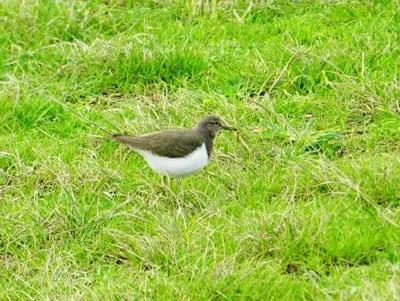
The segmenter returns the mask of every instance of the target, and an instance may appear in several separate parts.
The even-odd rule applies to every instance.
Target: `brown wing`
[[[113,138],[129,145],[133,147],[133,148],[150,151],[160,156],[174,158],[186,156],[202,145],[203,142],[200,136],[195,132],[191,130],[169,130],[138,136],[113,135]]]

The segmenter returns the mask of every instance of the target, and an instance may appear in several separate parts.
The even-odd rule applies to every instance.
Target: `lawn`
[[[400,300],[400,4],[399,0],[375,1],[201,0],[73,1],[5,0],[0,2],[0,300]],[[191,127],[202,117],[210,113],[220,115],[227,123],[240,129],[238,136],[231,132],[222,132],[217,138],[211,163],[198,174],[170,183],[172,193],[164,193],[160,176],[151,171],[141,157],[109,138],[109,133],[142,133],[174,127]]]

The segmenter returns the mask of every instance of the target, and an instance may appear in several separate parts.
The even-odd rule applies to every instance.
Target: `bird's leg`
[[[183,200],[184,194],[182,183],[179,177],[175,179],[173,179],[174,183],[176,180],[177,189],[176,193],[172,190],[171,184],[172,180],[167,176],[162,176],[162,183],[164,192],[166,197],[170,199],[171,203],[174,203],[177,208],[177,215],[179,216],[183,215],[183,210],[181,204]]]
[[[181,200],[183,203],[184,199],[184,192],[181,179],[180,177],[177,177],[176,180],[178,188],[179,189],[176,197],[176,201],[178,206],[177,213],[178,216],[183,216],[183,209],[181,205]]]
[[[168,176],[163,175],[162,178],[162,187],[165,195],[167,196],[167,195],[171,196],[171,191],[172,193],[170,186],[170,180]]]
[[[166,188],[165,177],[163,174],[161,177],[161,187],[163,192],[166,193],[166,189],[164,188]]]
[[[182,198],[183,201],[184,196],[184,192],[181,179],[182,178],[178,177],[177,180],[179,190],[178,195],[179,196],[183,197]]]

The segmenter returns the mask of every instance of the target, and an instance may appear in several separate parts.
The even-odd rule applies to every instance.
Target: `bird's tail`
[[[133,146],[135,143],[135,137],[131,136],[124,135],[118,134],[113,134],[111,137],[116,140],[123,143],[128,144]]]
[[[126,140],[130,137],[125,135],[119,134],[112,134],[111,137],[116,140],[122,142],[126,142]]]

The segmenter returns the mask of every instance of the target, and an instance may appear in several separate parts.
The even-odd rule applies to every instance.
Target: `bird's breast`
[[[173,158],[166,157],[160,156],[149,151],[136,149],[137,152],[143,156],[143,157],[152,169],[159,173],[171,176],[184,176],[192,174],[203,168],[209,162],[209,157],[206,146],[203,142],[203,144],[192,152],[183,157]]]

